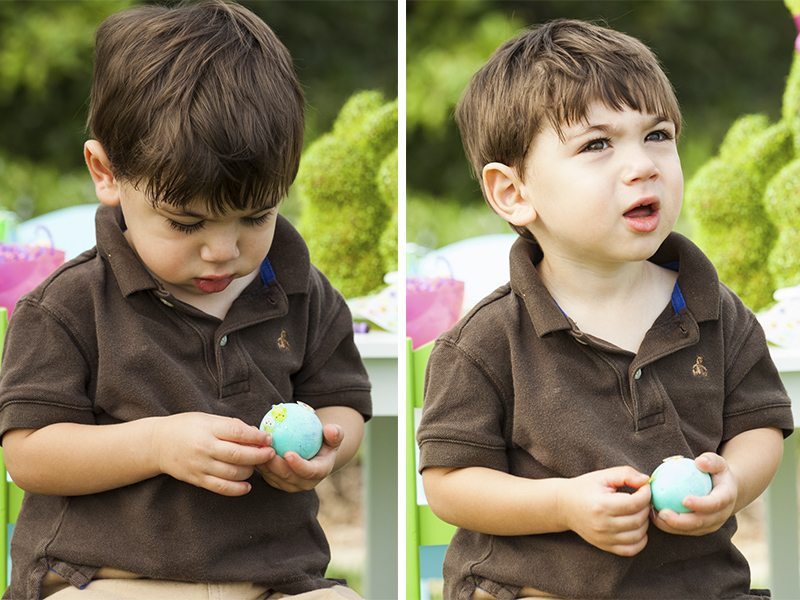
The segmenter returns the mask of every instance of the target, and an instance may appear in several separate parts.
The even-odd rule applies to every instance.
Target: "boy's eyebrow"
[[[605,134],[618,132],[619,128],[615,125],[604,123],[586,123],[585,126],[575,131],[578,127],[577,124],[571,128],[574,131],[566,130],[565,141],[579,137],[594,132],[600,132]],[[646,121],[643,128],[648,128],[653,127],[662,122],[674,124],[671,119],[663,115],[657,115]]]

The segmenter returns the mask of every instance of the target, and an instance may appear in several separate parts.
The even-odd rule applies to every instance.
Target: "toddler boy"
[[[108,17],[98,29],[85,159],[101,204],[96,217],[97,246],[64,266],[18,304],[10,324],[0,383],[0,427],[8,471],[26,493],[12,543],[13,574],[8,598],[209,598],[358,598],[353,591],[325,577],[330,550],[316,517],[319,503],[313,487],[355,454],[371,411],[370,385],[353,340],[351,317],[342,297],[310,263],[305,242],[277,210],[297,172],[302,143],[304,99],[287,50],[259,18],[238,5],[214,1],[175,7],[143,6]],[[258,425],[273,403],[302,401],[315,408],[325,427],[320,454],[307,462],[294,452],[278,457]]]
[[[510,283],[493,292],[438,341],[429,362],[424,413],[418,434],[425,491],[431,507],[441,518],[458,526],[444,562],[445,598],[752,598],[748,564],[731,542],[736,513],[764,491],[782,459],[783,437],[793,430],[790,404],[754,315],[718,279],[713,266],[689,240],[671,231],[681,207],[683,180],[676,144],[682,118],[673,90],[652,53],[638,39],[580,21],[558,20],[528,31],[501,46],[472,79],[455,113],[467,154],[489,205],[521,234],[510,253]],[[710,495],[685,499],[689,514],[663,510],[651,516],[648,476],[665,457],[687,455],[714,480]]]

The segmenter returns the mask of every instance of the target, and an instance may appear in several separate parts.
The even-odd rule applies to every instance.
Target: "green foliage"
[[[0,154],[0,207],[15,212],[21,221],[44,213],[78,204],[96,202],[92,182],[88,175],[81,171],[64,174],[55,169],[35,166],[34,164],[22,161],[12,162]]]
[[[396,147],[382,162],[377,175],[377,183],[380,197],[387,206],[391,213],[391,217],[380,238],[379,250],[386,272],[396,271],[398,267],[398,164],[398,151]]]
[[[347,101],[334,124],[333,131],[318,138],[304,153],[297,181],[297,187],[303,203],[300,228],[307,242],[314,262],[346,297],[365,295],[380,287],[387,269],[380,251],[381,239],[392,218],[391,204],[381,196],[381,188],[386,194],[391,185],[381,184],[381,165],[397,147],[397,101],[386,102],[381,92],[367,91],[355,94]]]
[[[779,233],[778,238],[769,257],[769,270],[773,275],[775,288],[791,287],[800,284],[800,223],[800,160],[795,159],[787,164],[769,183],[764,194],[764,204],[767,212],[773,222],[778,224]]]
[[[800,14],[800,0],[785,0],[785,4],[788,9],[793,16]]]
[[[783,95],[782,120],[790,124],[794,138],[794,147],[796,152],[800,155],[800,119],[797,112],[800,105],[800,54],[795,52],[790,73],[787,79],[786,88]]]
[[[499,44],[508,39],[521,28],[521,23],[500,13],[490,13],[468,27],[466,32],[460,31],[457,41],[444,47],[434,45],[421,49],[414,59],[413,68],[409,68],[407,76],[407,88],[410,92],[407,98],[407,123],[410,128],[421,127],[436,133],[448,124],[451,111],[456,104],[473,73],[478,70]]]
[[[795,55],[783,98],[782,119],[770,127],[766,115],[748,115],[734,122],[720,148],[719,155],[700,168],[687,186],[686,203],[695,225],[697,241],[717,267],[721,279],[733,289],[754,310],[759,310],[771,304],[774,289],[800,283],[797,267],[800,261],[800,159],[795,158],[800,147],[800,59]],[[796,2],[787,0],[790,11]]]
[[[489,208],[481,198],[471,205],[466,205],[454,199],[428,196],[416,193],[407,195],[406,204],[406,217],[409,242],[413,242],[427,248],[437,248],[470,237],[493,233],[512,233],[509,225]]]
[[[771,274],[764,267],[777,235],[777,229],[765,211],[763,197],[767,184],[780,167],[793,157],[791,129],[785,121],[764,129],[765,121],[764,115],[748,115],[736,121],[721,147],[719,157],[712,159],[697,172],[687,186],[685,198],[686,206],[693,221],[696,241],[717,267],[721,280],[731,287],[753,310],[759,310],[771,302],[773,287]]]

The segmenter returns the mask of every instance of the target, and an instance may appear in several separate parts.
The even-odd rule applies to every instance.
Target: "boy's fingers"
[[[282,479],[287,479],[292,475],[293,471],[287,463],[285,459],[276,454],[268,463],[265,467],[273,474]]]
[[[610,468],[606,470],[606,484],[614,490],[627,487],[639,489],[646,485],[649,481],[649,476],[639,472],[628,466]]]
[[[223,445],[217,454],[216,458],[221,461],[234,465],[241,465],[252,466],[265,463],[271,460],[275,455],[274,449],[270,446],[258,446],[243,445],[239,443],[229,442],[223,442]]]
[[[333,424],[326,424],[323,429],[323,435],[325,443],[333,448],[338,448],[342,442],[344,437],[344,432],[340,426]]]
[[[649,486],[642,486],[633,493],[629,494],[623,493],[618,493],[613,495],[614,504],[610,511],[611,516],[623,516],[638,513],[649,510],[651,496]]]
[[[262,431],[256,427],[249,425],[238,419],[232,418],[222,418],[214,431],[214,435],[220,439],[256,446],[266,446],[271,444],[271,438],[267,432]]]
[[[233,497],[245,495],[251,491],[251,484],[246,481],[232,481],[212,476],[207,476],[200,482],[200,486],[208,490],[221,495]]]
[[[705,452],[695,459],[695,463],[700,470],[710,474],[716,474],[725,470],[726,466],[726,461],[720,456],[710,452]]]
[[[312,461],[305,460],[301,456],[294,452],[287,452],[284,457],[285,461],[291,469],[292,472],[303,479],[309,479],[317,476],[317,470]]]

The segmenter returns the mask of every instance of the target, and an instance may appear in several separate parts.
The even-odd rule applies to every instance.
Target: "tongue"
[[[625,213],[624,216],[628,218],[639,218],[648,216],[653,213],[649,206],[639,206]]]

